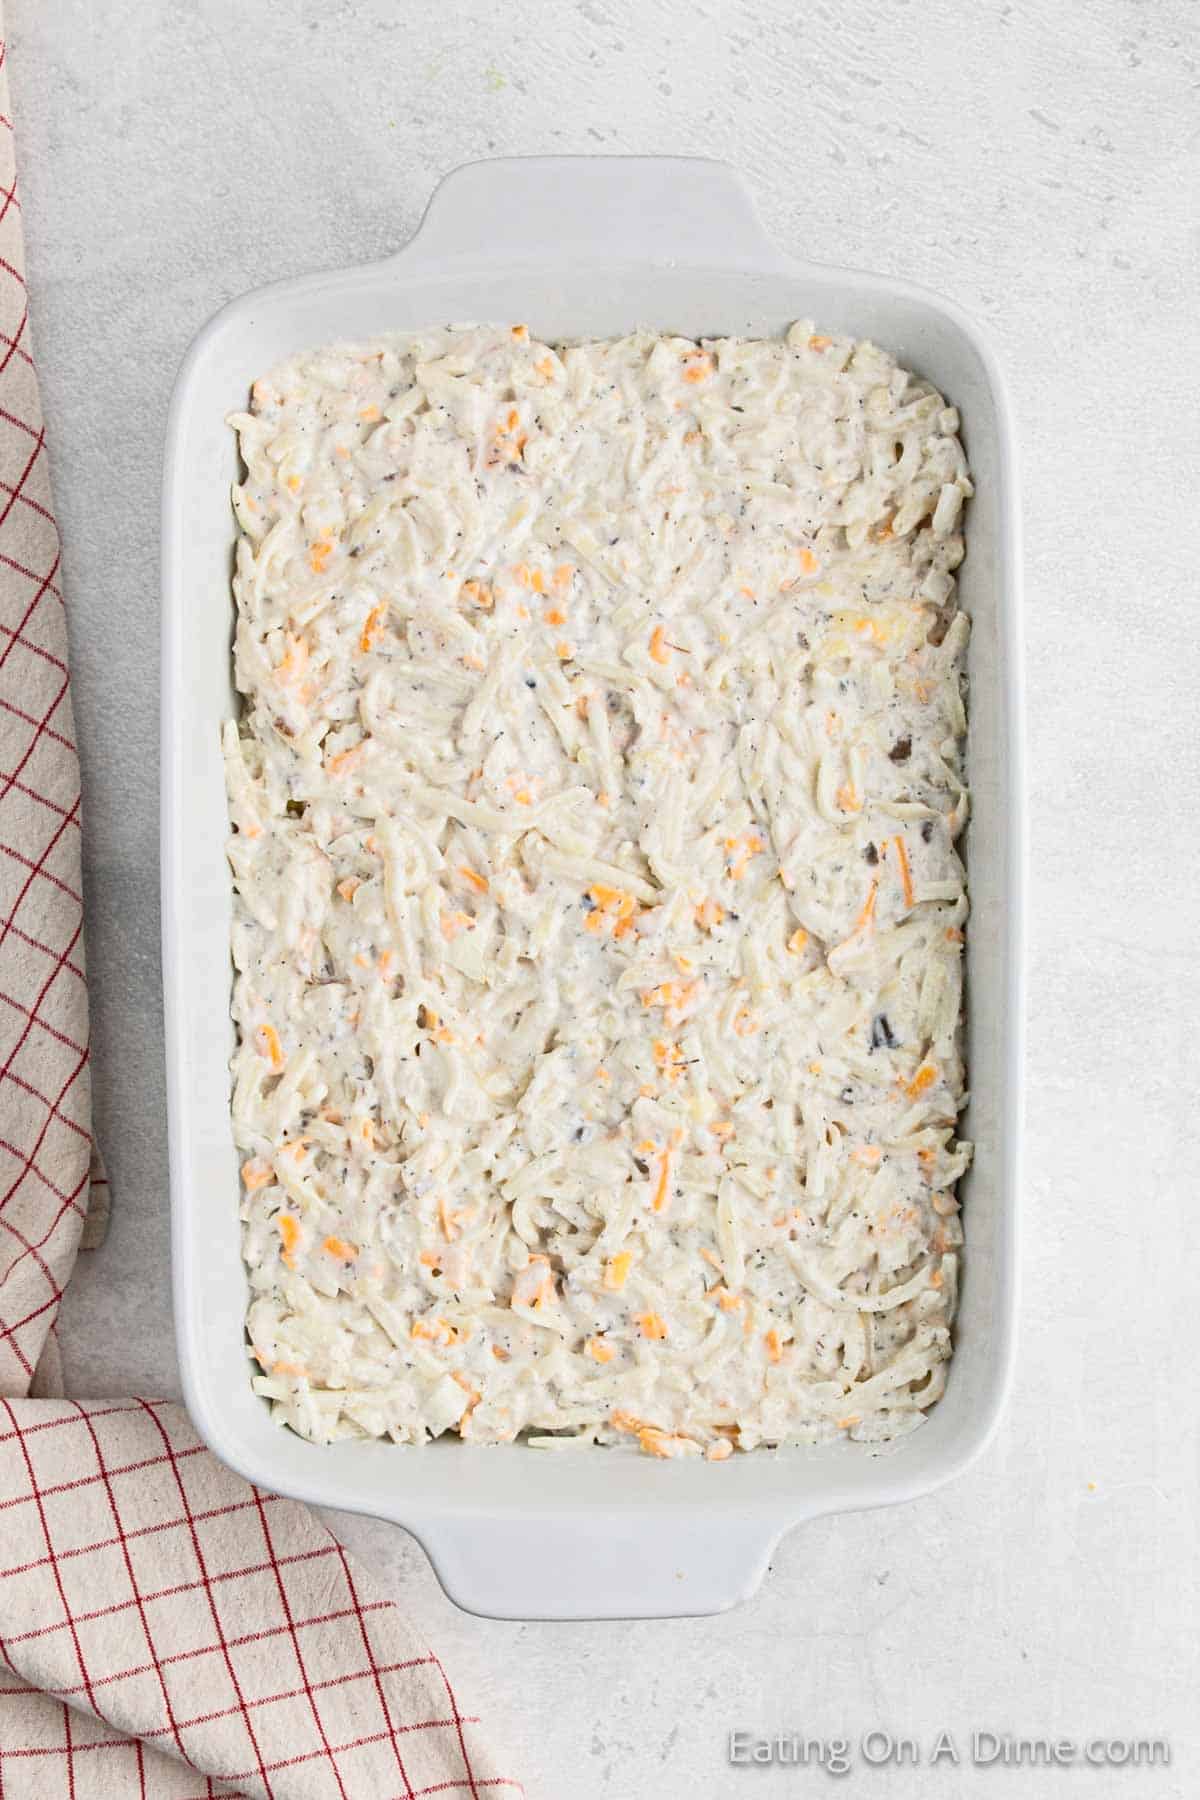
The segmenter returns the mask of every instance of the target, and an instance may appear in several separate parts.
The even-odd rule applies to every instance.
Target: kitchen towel
[[[406,1618],[307,1508],[256,1489],[225,1469],[199,1442],[180,1406],[151,1399],[75,1402],[59,1396],[54,1321],[79,1248],[102,1234],[108,1187],[92,1153],[80,853],[80,781],[71,708],[61,566],[30,333],[2,15],[0,19],[0,1800],[117,1800],[125,1794],[177,1800],[232,1793],[288,1800],[397,1800],[524,1791],[495,1767],[476,1718],[461,1709],[443,1667]]]

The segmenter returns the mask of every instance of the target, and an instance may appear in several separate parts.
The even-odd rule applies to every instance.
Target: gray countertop
[[[1200,851],[1195,629],[1200,432],[1198,16],[1187,0],[1015,0],[741,4],[699,0],[393,6],[384,0],[7,0],[32,300],[65,562],[85,800],[86,880],[97,1121],[112,1180],[114,1219],[106,1246],[80,1263],[61,1317],[68,1382],[76,1393],[173,1392],[157,894],[158,487],[166,398],[187,341],[221,301],[273,277],[380,256],[409,234],[439,173],[472,156],[537,151],[717,152],[743,168],[771,231],[806,255],[911,277],[952,295],[989,327],[1012,385],[1022,454],[1027,535],[1032,888],[1024,1305],[1019,1375],[1004,1429],[976,1469],[933,1497],[883,1513],[819,1520],[786,1539],[760,1595],[727,1618],[620,1626],[484,1623],[459,1614],[441,1594],[420,1550],[399,1531],[360,1520],[337,1524],[388,1578],[472,1701],[508,1739],[535,1795],[635,1800],[793,1794],[805,1781],[794,1770],[727,1767],[727,1732],[790,1729],[827,1737],[881,1728],[918,1739],[925,1768],[868,1767],[858,1749],[840,1792],[1181,1797],[1197,1793],[1197,1541],[1193,1315]],[[1121,1738],[1165,1732],[1175,1751],[1170,1771],[1030,1771],[970,1766],[971,1729]],[[927,1768],[934,1733],[955,1731],[964,1766]]]

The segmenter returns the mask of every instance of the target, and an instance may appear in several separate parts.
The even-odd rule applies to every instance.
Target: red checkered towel
[[[405,1618],[306,1508],[247,1486],[203,1449],[179,1406],[139,1400],[88,1403],[28,1396],[57,1390],[54,1318],[80,1244],[102,1229],[107,1190],[92,1157],[80,882],[79,781],[68,680],[60,562],[29,332],[5,51],[0,20],[0,1795],[5,1800],[109,1800],[129,1793],[169,1800],[234,1793],[288,1800],[397,1800],[435,1794],[480,1796],[521,1786],[498,1773],[435,1655],[421,1648]]]

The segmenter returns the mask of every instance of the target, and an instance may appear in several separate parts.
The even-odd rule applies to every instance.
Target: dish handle
[[[444,177],[432,195],[417,233],[398,254],[407,268],[424,263],[437,268],[494,262],[508,268],[525,261],[568,255],[580,261],[649,261],[656,264],[778,269],[786,263],[762,227],[750,195],[737,171],[727,163],[705,158],[658,156],[537,156],[493,159],[462,165]]]
[[[440,1518],[423,1526],[405,1520],[422,1544],[447,1595],[463,1610],[486,1617],[520,1620],[624,1619],[706,1615],[722,1612],[750,1597],[760,1585],[781,1532],[779,1522],[719,1513],[685,1516],[619,1512],[563,1517],[524,1514],[520,1517]]]

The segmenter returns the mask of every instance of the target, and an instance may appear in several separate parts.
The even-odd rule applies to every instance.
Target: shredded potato
[[[732,1447],[896,1435],[916,1426],[945,1383],[961,1236],[954,1190],[971,1152],[955,1135],[964,1093],[960,1030],[965,881],[954,843],[966,820],[962,660],[968,627],[954,600],[962,501],[972,492],[953,408],[881,351],[802,323],[782,339],[694,341],[642,333],[618,341],[549,347],[520,327],[442,329],[300,355],[254,385],[252,408],[230,420],[239,436],[236,675],[245,706],[224,731],[235,885],[234,1098],[256,1387],[290,1426],[313,1440],[379,1435],[414,1444],[450,1430],[473,1442],[621,1443],[646,1455],[727,1460]]]

